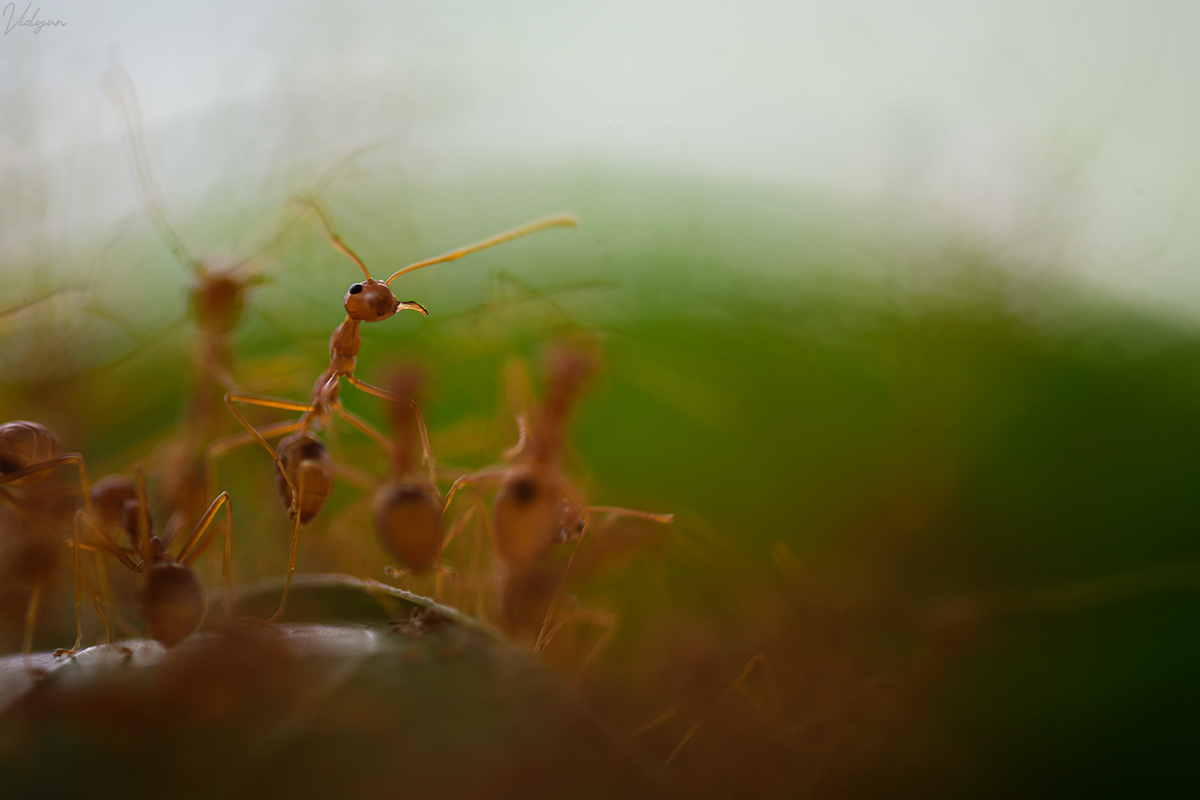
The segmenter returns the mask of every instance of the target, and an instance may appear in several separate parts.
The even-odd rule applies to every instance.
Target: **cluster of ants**
[[[72,657],[82,645],[81,609],[85,594],[112,639],[105,606],[106,558],[141,576],[138,604],[147,635],[171,648],[202,626],[208,605],[192,566],[220,530],[224,535],[223,573],[225,613],[232,619],[231,565],[233,538],[232,497],[217,489],[217,460],[234,448],[257,442],[275,464],[275,481],[292,526],[288,564],[278,610],[259,624],[276,622],[284,615],[295,569],[300,527],[317,517],[333,490],[336,468],[321,435],[337,416],[378,444],[391,457],[391,475],[373,499],[373,520],[381,543],[402,567],[389,575],[434,573],[435,598],[441,599],[444,577],[455,573],[443,563],[443,552],[472,516],[483,521],[502,573],[501,605],[509,610],[524,603],[541,567],[558,545],[574,542],[565,570],[559,573],[532,640],[536,653],[572,618],[597,619],[574,603],[564,610],[562,587],[593,515],[630,516],[667,524],[673,516],[590,504],[560,466],[565,431],[575,399],[595,365],[593,347],[563,346],[551,352],[545,396],[517,419],[519,442],[502,454],[502,465],[450,477],[439,472],[418,403],[420,382],[417,370],[403,372],[389,390],[365,382],[354,376],[362,341],[360,324],[384,321],[403,309],[428,314],[419,302],[398,300],[390,285],[405,273],[459,258],[545,229],[578,225],[574,215],[550,216],[398,270],[380,281],[333,229],[329,215],[314,194],[294,199],[331,245],[361,269],[365,279],[350,286],[343,299],[346,316],[331,335],[328,366],[316,379],[307,402],[242,393],[233,382],[230,336],[242,316],[245,292],[262,279],[238,266],[219,268],[192,257],[164,216],[137,127],[136,100],[126,78],[119,76],[108,88],[124,117],[136,178],[149,215],[167,245],[195,279],[188,291],[190,313],[197,330],[197,376],[186,425],[171,446],[162,486],[173,512],[161,536],[154,534],[143,472],[91,482],[82,454],[65,453],[56,434],[38,422],[14,421],[0,425],[0,502],[11,509],[0,532],[0,557],[6,572],[19,573],[31,588],[25,614],[24,654],[29,657],[43,591],[57,558],[49,548],[69,548],[75,580],[76,642],[55,656]],[[339,398],[342,381],[389,403],[397,434],[393,441],[343,406]],[[45,478],[61,468],[76,470],[83,503],[70,502],[73,518],[45,487]],[[249,405],[299,414],[298,419],[255,427],[242,410]],[[232,435],[215,435],[227,410],[245,430]],[[450,511],[460,492],[475,499],[456,517]],[[198,520],[174,556],[169,549],[191,520]],[[84,553],[95,554],[94,576],[84,567]],[[487,489],[494,489],[490,512],[484,501]]]

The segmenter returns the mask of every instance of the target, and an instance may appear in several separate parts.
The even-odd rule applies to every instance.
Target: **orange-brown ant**
[[[75,518],[76,582],[86,580],[78,565],[78,549],[88,549],[110,554],[133,572],[144,575],[143,584],[138,594],[139,611],[152,638],[167,647],[173,647],[196,630],[203,620],[206,608],[203,589],[190,567],[206,546],[205,536],[217,514],[224,508],[224,536],[223,574],[226,612],[231,610],[232,515],[229,495],[223,491],[213,500],[176,556],[171,555],[168,548],[178,528],[170,527],[162,539],[153,534],[142,473],[138,471],[136,480],[115,476],[98,482],[92,499],[95,517],[78,511]],[[126,533],[131,545],[122,546],[105,530],[115,525]],[[97,536],[94,541],[84,542],[80,532],[85,526]],[[81,643],[78,637],[75,646],[68,654],[75,652]]]
[[[392,394],[412,401],[393,403],[391,408],[396,441],[393,448],[392,466],[388,481],[377,490],[373,502],[373,517],[376,530],[383,545],[410,572],[420,574],[436,564],[438,571],[435,595],[440,597],[440,562],[443,531],[442,498],[436,486],[436,471],[418,409],[421,375],[414,366],[397,373],[391,385]],[[417,453],[422,451],[428,455],[428,478],[420,474]]]
[[[15,487],[19,493],[45,480],[51,471],[61,466],[73,464],[78,468],[79,482],[86,507],[91,510],[89,484],[83,457],[77,453],[64,453],[60,440],[49,428],[36,422],[14,421],[0,425],[0,501],[18,513],[8,529],[3,531],[4,571],[8,573],[6,580],[28,584],[30,592],[26,611],[23,652],[27,657],[31,649],[43,589],[58,562],[59,547],[56,543],[52,525],[36,506],[45,506],[38,498],[25,497],[4,487]],[[61,505],[50,497],[50,512],[58,510],[52,506]]]
[[[552,227],[575,227],[579,221],[572,215],[559,215],[543,218],[433,258],[419,261],[397,270],[385,282],[374,279],[364,263],[334,231],[324,210],[312,196],[297,197],[295,201],[312,213],[330,244],[359,267],[367,280],[352,284],[342,300],[347,316],[331,335],[329,365],[315,383],[308,403],[246,394],[226,393],[225,403],[247,432],[214,442],[208,449],[210,486],[213,478],[215,457],[247,441],[246,434],[260,444],[271,456],[277,467],[276,482],[293,522],[287,574],[279,608],[270,619],[275,620],[283,615],[295,565],[299,526],[315,517],[329,497],[333,486],[333,463],[326,447],[315,433],[329,425],[335,413],[390,453],[392,447],[386,438],[361,418],[345,409],[338,398],[342,378],[362,391],[393,402],[408,404],[415,412],[426,460],[433,462],[420,412],[412,401],[360,380],[353,375],[361,342],[360,324],[385,320],[404,309],[427,313],[417,301],[399,301],[389,287],[398,276],[432,265],[450,261]],[[302,413],[300,420],[256,429],[234,404],[252,405]],[[290,433],[273,449],[265,436]]]
[[[518,418],[519,442],[504,454],[507,464],[458,478],[449,490],[444,510],[448,510],[455,494],[468,485],[497,484],[489,528],[497,555],[506,573],[502,600],[503,612],[512,628],[540,608],[545,609],[533,651],[541,652],[564,624],[570,620],[589,621],[607,628],[601,640],[579,667],[581,671],[611,636],[616,620],[611,614],[576,607],[554,620],[563,585],[578,553],[593,514],[633,517],[664,524],[672,522],[674,516],[606,506],[590,506],[561,468],[560,457],[571,412],[583,385],[596,368],[596,354],[587,346],[563,346],[550,351],[548,358],[549,385],[540,404],[529,404],[528,374],[517,361],[509,369],[509,393],[523,396],[516,404],[527,408]],[[564,569],[555,581],[540,569],[556,546],[573,541],[575,545]],[[553,593],[548,606],[542,605],[546,594]]]

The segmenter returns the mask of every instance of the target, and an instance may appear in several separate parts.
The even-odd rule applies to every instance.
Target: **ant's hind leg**
[[[217,513],[224,507],[224,534],[225,544],[223,556],[222,574],[225,610],[227,615],[232,614],[232,505],[228,492],[221,492],[213,501],[193,531],[191,536],[180,551],[178,561],[186,567],[190,567],[203,551],[208,543],[205,537]]]
[[[360,390],[386,400],[409,405],[414,413],[422,445],[422,452],[430,473],[430,482],[436,485],[436,466],[429,439],[423,415],[415,401],[410,398],[390,392],[386,390],[360,380],[352,375],[345,375],[346,380]],[[376,441],[382,441],[385,451],[391,454],[392,450],[391,444],[384,439],[376,432],[369,432],[360,427],[359,429],[373,438],[379,437]],[[344,416],[350,413],[342,409],[339,404],[338,409]],[[350,418],[346,417],[347,421],[356,424]]]
[[[288,568],[285,580],[285,584],[279,607],[273,615],[265,621],[269,624],[278,621],[284,614],[295,567],[298,541],[298,535],[304,491],[304,485],[301,481],[296,491],[296,511],[293,521],[293,526],[290,547]]]
[[[600,609],[592,609],[579,606],[577,598],[569,598],[572,607],[563,613],[541,640],[541,649],[545,650],[564,625],[571,622],[593,624],[601,629],[601,634],[575,669],[574,680],[579,681],[585,671],[610,643],[616,632],[620,617],[616,613]]]
[[[217,484],[216,465],[217,458],[237,448],[256,441],[255,432],[264,439],[287,434],[299,429],[303,425],[302,421],[297,420],[267,425],[252,431],[234,434],[214,440],[205,448],[206,484],[206,495],[211,495],[214,491]],[[235,410],[235,415],[240,416]]]
[[[296,491],[279,456],[266,440],[261,432],[257,430],[233,403],[240,403],[284,410],[301,412],[306,414],[312,410],[312,406],[304,403],[252,395],[226,394],[224,400],[230,410],[246,430],[272,457],[288,486],[293,500],[295,500]],[[295,428],[301,428],[304,422],[297,422]],[[298,503],[291,503],[290,507],[299,508]]]
[[[38,580],[34,585],[27,605],[25,621],[25,627],[22,652],[25,663],[26,672],[32,677],[40,676],[42,672],[31,665],[30,658],[32,651],[34,632],[38,615],[42,590],[42,581]]]
[[[716,709],[734,692],[742,694],[760,711],[764,710],[762,704],[752,696],[746,686],[746,681],[755,666],[759,666],[764,674],[770,699],[770,713],[779,721],[783,718],[773,673],[767,656],[760,651],[750,659],[739,674],[716,700],[706,708],[684,735],[666,759],[663,766],[668,766],[683,748],[696,734]],[[685,700],[634,731],[631,736],[635,736],[664,723],[676,715],[684,703],[689,702]]]

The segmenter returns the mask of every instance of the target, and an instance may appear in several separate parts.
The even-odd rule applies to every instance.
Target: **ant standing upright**
[[[510,633],[527,624],[530,614],[542,616],[533,652],[542,652],[567,621],[588,621],[606,628],[602,638],[578,667],[580,673],[610,639],[617,620],[611,614],[576,607],[555,618],[565,582],[595,513],[638,518],[662,524],[673,523],[674,516],[608,506],[591,506],[561,468],[561,455],[570,415],[582,387],[595,370],[597,357],[590,346],[561,346],[550,351],[547,358],[548,384],[543,400],[518,416],[519,442],[502,455],[508,463],[456,479],[447,495],[445,511],[459,491],[471,485],[497,485],[490,520],[485,520],[505,576],[502,588],[502,613]],[[556,546],[573,541],[575,545],[561,574],[548,587],[541,567]],[[530,397],[527,374],[521,366],[509,368],[509,393]],[[544,594],[553,592],[546,606]]]

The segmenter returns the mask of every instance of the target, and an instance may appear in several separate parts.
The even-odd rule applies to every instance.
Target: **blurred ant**
[[[391,383],[391,394],[407,400],[391,404],[392,423],[396,439],[392,452],[392,466],[388,480],[379,488],[374,497],[372,510],[375,527],[383,546],[411,573],[420,574],[434,566],[436,570],[435,598],[441,598],[441,562],[443,527],[442,498],[436,486],[437,473],[418,406],[422,376],[416,366],[399,371]],[[418,473],[418,437],[428,468],[428,479]]]
[[[449,490],[444,510],[448,510],[455,494],[466,486],[497,484],[490,521],[485,517],[497,556],[506,573],[502,594],[502,609],[511,629],[545,608],[533,652],[542,652],[567,621],[589,621],[606,629],[597,645],[578,667],[581,672],[611,637],[617,620],[610,613],[580,608],[572,597],[573,608],[554,619],[565,582],[590,524],[592,514],[632,517],[664,524],[673,522],[674,516],[606,506],[590,506],[559,464],[571,412],[584,383],[595,372],[597,357],[591,347],[563,346],[550,351],[548,358],[548,386],[541,404],[530,403],[528,372],[516,361],[509,367],[509,390],[519,407],[527,409],[517,417],[519,441],[502,455],[509,464],[460,477]],[[561,574],[548,579],[541,567],[556,546],[572,541],[576,543]],[[542,606],[549,586],[553,586],[549,606]]]
[[[87,581],[78,565],[78,552],[82,549],[108,553],[133,572],[145,576],[138,594],[139,610],[151,637],[168,648],[175,646],[199,627],[206,613],[204,592],[190,567],[208,545],[205,536],[217,514],[224,508],[224,529],[225,543],[222,574],[224,583],[226,614],[231,612],[232,511],[228,493],[223,491],[211,503],[176,556],[172,557],[168,549],[180,526],[171,523],[161,539],[153,533],[142,472],[138,470],[134,480],[121,476],[113,476],[97,483],[93,493],[91,513],[76,512],[74,537],[77,610],[78,615],[80,583]],[[113,527],[121,529],[129,539],[129,546],[121,546],[107,531]],[[94,541],[84,542],[80,532],[85,526],[97,536]],[[63,654],[72,656],[80,647],[81,631],[73,648]]]
[[[60,440],[49,428],[36,422],[14,421],[0,425],[0,501],[17,513],[18,519],[9,519],[0,533],[0,542],[3,546],[2,564],[5,574],[5,583],[23,583],[31,586],[25,617],[23,652],[27,659],[31,649],[43,590],[58,562],[59,547],[56,543],[51,519],[63,511],[62,500],[40,486],[30,494],[23,488],[42,483],[51,471],[61,466],[74,464],[78,470],[80,488],[88,511],[92,510],[87,473],[83,457],[77,453],[64,453]],[[16,494],[4,485],[19,489]]]
[[[385,452],[393,452],[390,442],[364,420],[343,407],[338,396],[342,377],[364,392],[397,403],[407,404],[413,411],[427,462],[433,464],[423,421],[414,401],[357,379],[353,374],[361,344],[360,323],[386,320],[402,309],[428,314],[425,308],[415,301],[398,301],[389,286],[396,278],[414,270],[459,258],[551,227],[577,226],[577,218],[568,214],[542,218],[484,240],[401,268],[384,281],[373,279],[363,261],[336,235],[323,209],[311,195],[295,199],[312,213],[329,243],[358,266],[367,280],[352,284],[342,300],[347,316],[330,337],[330,363],[314,384],[309,404],[248,394],[226,393],[225,403],[245,429],[248,436],[265,448],[277,465],[276,483],[293,521],[288,568],[281,604],[269,621],[279,620],[284,611],[295,564],[299,526],[316,516],[333,490],[333,464],[330,454],[315,432],[330,425],[334,413],[379,444]],[[239,403],[302,413],[300,420],[256,429],[235,405]],[[208,450],[210,482],[214,476],[215,457],[249,440],[241,433],[213,443]],[[274,450],[265,436],[289,433]]]
[[[193,519],[205,507],[203,451],[208,442],[225,432],[220,400],[226,392],[238,389],[233,374],[234,360],[230,336],[243,315],[246,291],[267,281],[262,275],[248,270],[248,264],[278,247],[288,234],[292,225],[283,226],[272,240],[248,257],[228,265],[194,257],[167,217],[165,200],[148,156],[136,94],[128,74],[114,65],[105,75],[105,89],[121,117],[134,176],[145,213],[176,260],[190,273],[191,282],[186,292],[189,315],[195,326],[194,370],[183,430],[166,451],[163,473],[170,507]]]

